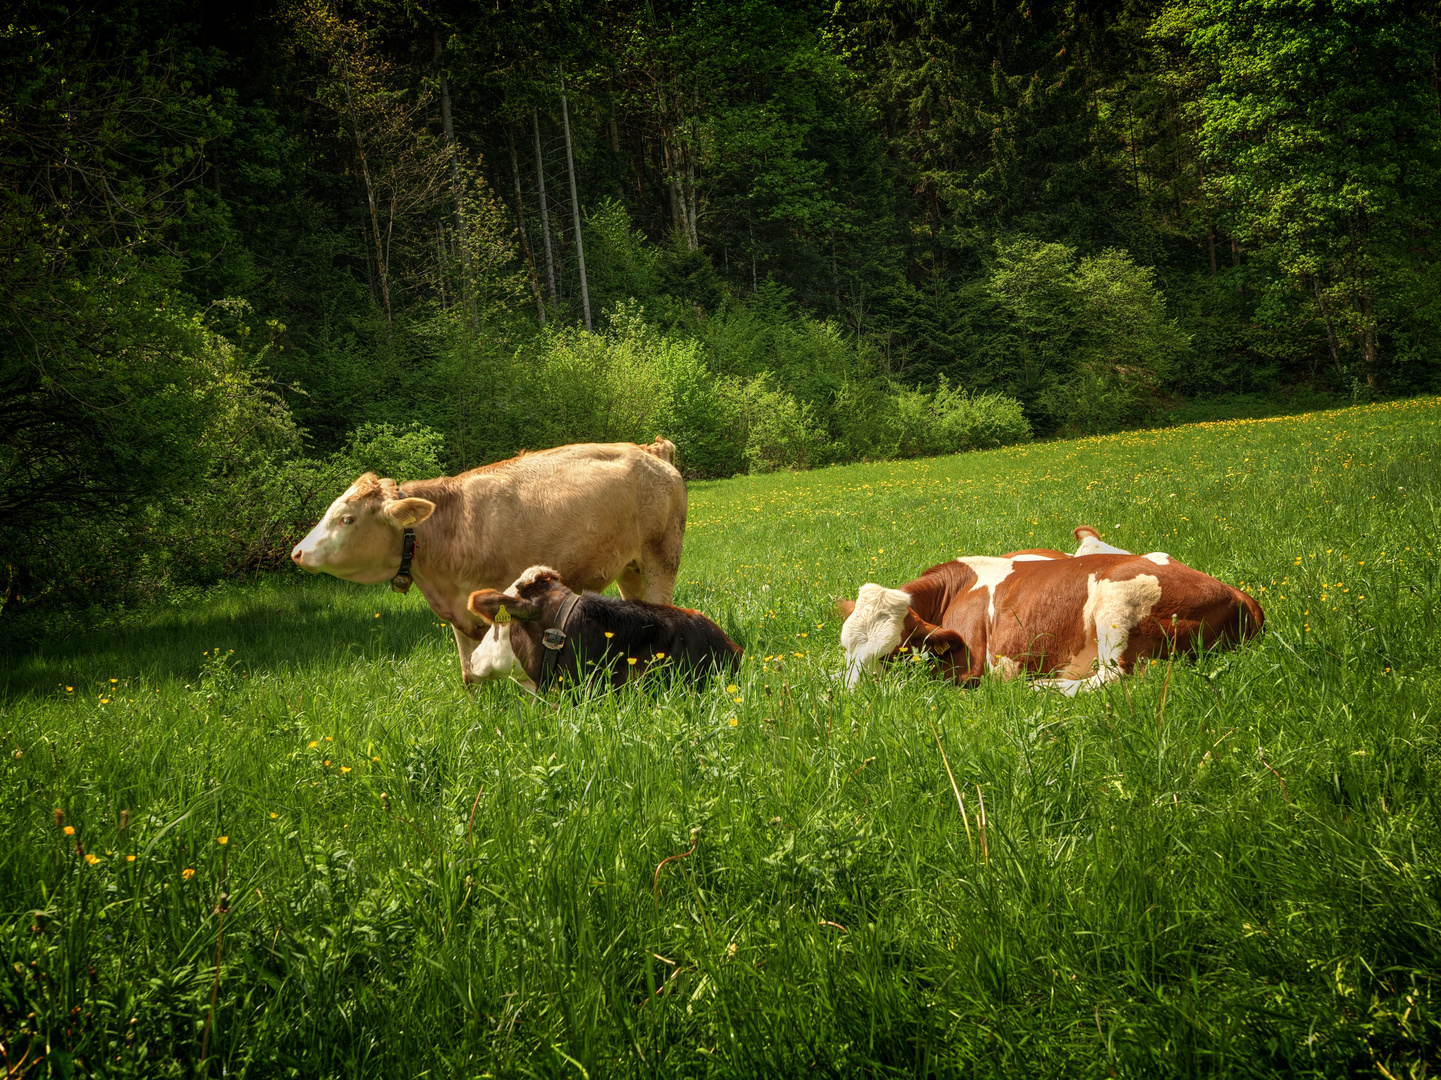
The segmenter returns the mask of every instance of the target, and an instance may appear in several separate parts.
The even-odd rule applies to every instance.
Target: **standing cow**
[[[1008,677],[1032,673],[1052,676],[1035,684],[1068,693],[1100,686],[1130,672],[1137,660],[1179,651],[1190,652],[1243,641],[1261,631],[1263,610],[1251,596],[1157,552],[1137,555],[1115,551],[1078,555],[1022,553],[1006,557],[968,557],[935,566],[899,590],[868,582],[854,601],[840,601],[848,686],[906,645],[936,655],[943,670],[962,685],[974,685],[987,670]]]
[[[465,682],[471,682],[469,657],[489,628],[466,608],[473,590],[506,587],[530,566],[543,562],[580,588],[599,591],[615,580],[624,597],[669,604],[681,555],[687,508],[685,483],[673,465],[675,445],[660,438],[648,448],[630,444],[579,444],[530,453],[450,477],[398,483],[367,472],[346,490],[290,555],[298,567],[367,585],[390,581],[399,592],[417,584],[434,613],[453,627]]]

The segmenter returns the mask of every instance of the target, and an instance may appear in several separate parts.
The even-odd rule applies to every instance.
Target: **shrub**
[[[764,372],[748,381],[731,375],[717,381],[717,396],[726,418],[732,446],[741,448],[741,454],[749,473],[763,473],[786,469],[805,469],[811,466],[824,442],[823,434],[814,417],[812,408],[774,385],[774,375]]]
[[[904,458],[955,453],[969,450],[998,447],[1028,441],[1033,435],[1019,400],[997,393],[971,395],[959,388],[951,388],[942,377],[936,391],[929,394],[919,390],[903,391],[893,396],[895,422],[897,429],[896,456]]]

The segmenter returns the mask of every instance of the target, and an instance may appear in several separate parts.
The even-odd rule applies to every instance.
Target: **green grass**
[[[706,610],[748,648],[736,691],[640,690],[543,708],[506,685],[464,693],[449,636],[415,596],[293,576],[228,589],[127,625],[0,658],[0,1044],[23,1075],[479,1076],[1028,1075],[1419,1075],[1441,1063],[1441,826],[1436,718],[1441,401],[1430,399],[1279,419],[1194,426],[952,457],[694,485],[678,602]],[[1074,701],[1001,682],[962,692],[912,664],[844,693],[833,600],[871,579],[895,586],[953,555],[1067,545],[1081,522],[1134,551],[1162,550],[1254,593],[1267,609],[1266,633],[1243,649],[1164,666]]]

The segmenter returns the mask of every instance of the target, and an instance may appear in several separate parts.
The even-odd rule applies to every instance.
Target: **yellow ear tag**
[[[494,620],[497,625],[507,625],[511,620],[511,616],[503,604],[498,607]]]

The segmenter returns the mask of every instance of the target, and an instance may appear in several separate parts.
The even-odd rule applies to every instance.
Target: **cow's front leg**
[[[462,623],[450,623],[455,639],[464,683],[469,688],[480,681],[473,677],[471,669],[471,656],[480,645],[480,639],[472,636],[469,628],[462,629]]]

